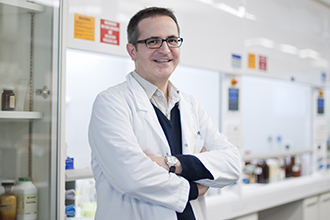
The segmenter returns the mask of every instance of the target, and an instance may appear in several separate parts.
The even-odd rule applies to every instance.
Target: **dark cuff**
[[[192,200],[198,199],[197,198],[199,193],[198,188],[196,183],[189,181],[190,187],[189,197],[189,201]]]
[[[209,179],[213,180],[214,178],[212,174],[208,171],[198,158],[192,155],[185,155],[179,154],[181,155],[175,155],[180,162],[182,167],[182,172],[180,175],[186,179],[190,181],[196,181],[202,179]]]

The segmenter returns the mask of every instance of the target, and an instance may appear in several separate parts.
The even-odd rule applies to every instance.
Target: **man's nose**
[[[162,45],[158,50],[158,51],[163,53],[166,54],[170,52],[171,50],[168,45],[166,41],[163,41]]]

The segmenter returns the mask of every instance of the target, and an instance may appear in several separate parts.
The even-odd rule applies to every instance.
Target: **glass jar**
[[[5,111],[11,111],[15,110],[16,103],[15,96],[14,92],[12,87],[6,87],[8,88],[3,88],[2,98],[2,102],[1,109]]]
[[[0,197],[0,219],[9,220],[15,220],[16,218],[17,198],[11,191],[12,187],[14,184],[10,182],[3,182],[2,185],[4,187],[5,191]]]

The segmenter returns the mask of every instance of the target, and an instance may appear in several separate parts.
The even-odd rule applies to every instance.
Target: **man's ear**
[[[127,51],[129,54],[132,60],[135,61],[136,59],[136,55],[137,49],[133,44],[129,43],[127,43],[126,47]]]

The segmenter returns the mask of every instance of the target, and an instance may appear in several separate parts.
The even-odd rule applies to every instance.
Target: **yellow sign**
[[[74,38],[86,40],[94,41],[95,37],[95,19],[94,17],[78,14],[74,14]]]
[[[248,67],[251,68],[255,69],[256,67],[256,55],[254,54],[250,54],[249,52],[248,57]]]

